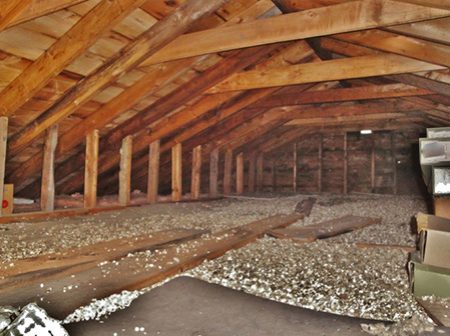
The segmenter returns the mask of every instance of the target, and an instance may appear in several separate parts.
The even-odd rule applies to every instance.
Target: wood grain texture
[[[48,129],[43,150],[44,152],[44,157],[42,170],[41,189],[41,196],[40,203],[42,211],[53,211],[55,204],[55,181],[54,177],[55,161],[55,149],[57,145],[58,139],[58,125],[54,125]]]
[[[92,130],[86,137],[85,160],[85,167],[84,190],[84,207],[89,209],[90,208],[95,208],[97,204],[97,189],[98,167],[99,145],[99,130]]]
[[[160,158],[160,140],[156,140],[149,145],[148,173],[147,192],[147,196],[149,203],[156,203],[158,195],[159,180]]]
[[[120,151],[120,162],[119,185],[119,204],[123,206],[127,206],[130,202],[131,192],[131,177],[133,145],[133,138],[130,136],[128,136],[123,139],[122,144]]]

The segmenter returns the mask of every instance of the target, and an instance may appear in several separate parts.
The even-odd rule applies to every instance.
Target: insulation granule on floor
[[[416,302],[409,289],[408,279],[405,267],[408,256],[399,250],[379,248],[360,249],[350,244],[335,244],[324,241],[320,241],[304,245],[296,244],[289,241],[265,238],[238,250],[230,251],[221,258],[205,262],[200,266],[188,272],[190,276],[269,299],[293,305],[325,312],[356,317],[386,321],[401,321],[416,316],[427,317],[423,310]]]

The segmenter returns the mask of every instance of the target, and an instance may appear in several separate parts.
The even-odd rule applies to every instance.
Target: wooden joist
[[[63,318],[77,308],[88,303],[95,298],[99,299],[124,290],[135,290],[150,286],[198,265],[205,260],[217,258],[231,249],[239,248],[254,241],[270,230],[287,226],[303,218],[304,214],[291,214],[274,216],[235,228],[229,229],[212,234],[207,238],[198,238],[181,251],[177,245],[170,247],[162,246],[166,250],[154,262],[156,267],[144,267],[142,259],[129,257],[124,259],[119,263],[112,265],[107,274],[102,273],[101,267],[92,268],[76,274],[76,278],[79,286],[71,290],[69,296],[62,294],[64,286],[73,285],[72,272],[68,269],[61,268],[59,272],[53,271],[49,280],[44,277],[37,276],[31,281],[17,282],[10,286],[1,286],[0,293],[0,305],[9,305],[20,306],[39,296],[44,298],[39,304],[56,318]],[[39,283],[45,283],[44,288],[40,288]],[[50,287],[54,290],[45,292]],[[89,283],[95,285],[90,287]]]
[[[228,150],[225,152],[224,167],[223,188],[223,194],[226,195],[230,195],[231,193],[231,178],[232,174],[233,158],[233,154],[232,150]]]
[[[182,184],[183,186],[182,179],[182,145],[183,144],[179,143],[172,148],[172,178],[171,182],[172,186],[172,201],[176,202],[180,201],[182,196]]]
[[[247,90],[261,88],[283,86],[289,85],[358,78],[425,71],[446,69],[444,67],[411,59],[403,56],[388,54],[383,55],[372,55],[355,57],[325,61],[318,63],[312,63],[288,66],[274,70],[259,71],[255,70],[234,74],[229,78],[208,91],[210,93],[214,93],[241,90]]]
[[[26,9],[34,0],[9,0],[7,1],[2,1],[0,4],[0,32],[9,26],[18,19]]]
[[[299,242],[311,242],[318,239],[322,239],[331,237],[345,233],[368,226],[378,224],[381,222],[381,218],[372,218],[350,215],[322,222],[317,224],[293,228],[274,230],[269,232],[270,235],[281,239],[292,239]]]
[[[256,153],[252,152],[254,153],[250,153],[248,161],[249,162],[248,167],[248,192],[251,193],[255,192],[256,174]]]
[[[210,155],[209,182],[209,193],[210,197],[217,197],[218,193],[218,188],[219,166],[219,150],[216,148],[211,151]]]
[[[244,157],[243,153],[238,153],[236,157],[236,194],[241,195],[244,191]]]
[[[128,136],[123,139],[122,144],[120,151],[120,161],[119,184],[119,204],[123,206],[127,206],[130,202],[131,192],[131,177],[132,155],[132,148],[133,138],[130,136]]]
[[[191,184],[191,197],[194,199],[198,199],[200,195],[201,182],[201,178],[202,156],[202,149],[201,145],[194,147],[192,154],[192,161]]]
[[[147,192],[147,196],[149,203],[156,203],[158,195],[159,179],[160,152],[160,140],[156,140],[149,145],[148,171]]]

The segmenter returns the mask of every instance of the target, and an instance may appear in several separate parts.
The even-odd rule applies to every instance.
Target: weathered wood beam
[[[232,150],[228,150],[225,152],[224,167],[224,171],[223,190],[223,194],[226,195],[230,195],[231,193],[231,182],[232,168],[233,164],[232,162],[233,158],[233,154]]]
[[[211,151],[210,155],[209,182],[209,193],[210,197],[217,197],[218,193],[218,187],[219,165],[219,152],[218,148],[216,148]]]
[[[301,90],[293,92],[280,92],[272,95],[260,101],[253,105],[254,107],[267,108],[282,106],[334,102],[338,102],[362,100],[377,99],[429,95],[433,93],[433,91],[417,88],[414,86],[402,84],[388,84],[384,85],[370,85],[358,87],[344,88],[339,88],[316,91],[307,91]]]
[[[232,26],[213,29],[182,35],[150,58],[147,64],[158,63],[175,59],[189,57],[271,43],[304,39],[314,37],[377,27],[390,26],[404,23],[427,20],[449,16],[450,10],[431,8],[415,4],[400,3],[396,1],[384,0],[362,0],[336,4],[328,6],[248,22]]]
[[[202,155],[202,149],[201,145],[194,147],[192,154],[192,161],[191,184],[191,195],[192,199],[198,199],[200,195],[201,181],[201,177]]]
[[[89,209],[97,207],[97,190],[98,168],[99,144],[99,130],[91,130],[86,137],[85,162],[84,192],[84,207]]]
[[[46,131],[47,132],[43,150],[44,152],[44,157],[42,171],[41,188],[41,192],[40,205],[42,211],[53,211],[55,202],[55,182],[54,175],[55,153],[55,149],[57,145],[58,139],[58,125],[54,125]]]
[[[5,173],[6,153],[7,149],[8,129],[8,118],[6,117],[0,117],[0,200],[3,201],[4,187]],[[0,216],[2,213],[2,207],[0,207]]]
[[[368,47],[405,56],[427,62],[450,67],[450,46],[445,45],[411,37],[401,35],[381,30],[374,29],[371,30],[333,35],[334,38],[345,41],[354,43]]]
[[[398,120],[423,121],[425,119],[423,114],[421,114],[410,116],[406,114],[398,113],[383,113],[381,114],[371,114],[367,116],[360,116],[348,117],[343,119],[329,118],[301,119],[294,119],[286,123],[285,125],[290,126],[306,126],[310,127],[338,125],[341,124],[353,122],[354,123],[372,121],[383,120],[387,121]]]
[[[248,163],[249,161],[248,168],[248,192],[252,193],[255,192],[255,187],[256,161],[256,153],[251,153],[249,156],[249,158]]]
[[[446,18],[437,19],[405,24],[386,27],[387,30],[406,35],[416,37],[450,45],[450,39],[448,35],[448,30],[450,26],[450,18],[446,17]]]
[[[131,178],[132,156],[133,150],[132,148],[133,144],[133,140],[131,136],[128,136],[123,139],[122,144],[120,151],[120,162],[119,185],[119,204],[123,206],[127,206],[130,202],[131,192]]]
[[[241,195],[244,191],[244,157],[243,153],[239,153],[236,157],[236,194]]]
[[[147,190],[147,196],[149,203],[156,203],[158,195],[159,180],[160,158],[160,140],[156,140],[149,145],[148,173]]]
[[[180,143],[175,145],[172,149],[172,201],[176,202],[180,201],[182,196],[182,144]]]
[[[53,124],[57,123],[74,112],[81,105],[89,100],[96,93],[124,73],[133,68],[177,37],[187,31],[194,22],[216,10],[228,0],[212,0],[207,2],[191,0],[183,4],[172,14],[159,21],[134,41],[126,46],[106,63],[69,90],[67,94],[41,115],[30,125],[13,137],[10,142],[10,149],[13,154],[22,150],[40,134]]]
[[[217,85],[207,92],[214,93],[272,87],[327,81],[369,77],[395,74],[444,69],[445,67],[411,59],[406,57],[392,54],[384,54],[382,55],[370,55],[325,61],[318,63],[313,63],[288,66],[272,70],[260,71],[256,70],[243,72],[232,75],[226,80]]]
[[[257,157],[256,168],[256,190],[260,193],[263,189],[264,175],[264,154],[262,153],[258,153]]]

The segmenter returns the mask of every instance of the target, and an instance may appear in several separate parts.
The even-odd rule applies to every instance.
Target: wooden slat
[[[55,203],[55,183],[54,176],[55,154],[55,149],[57,145],[58,139],[58,125],[54,125],[48,129],[43,150],[44,152],[44,157],[42,171],[41,187],[41,191],[40,206],[42,211],[53,211]]]
[[[159,177],[160,153],[160,140],[156,140],[149,145],[149,149],[148,172],[147,196],[149,203],[156,203],[158,195]]]
[[[103,34],[110,29],[123,18],[130,13],[146,0],[103,0],[83,17],[66,33],[53,44],[36,60],[31,64],[0,93],[0,114],[4,116],[11,116],[32,97],[49,82],[49,80],[60,73],[63,69],[92,45]]]
[[[20,16],[33,1],[34,0],[8,0],[0,2],[0,32],[2,31],[16,21]]]
[[[149,63],[157,63],[180,58],[189,57],[265,44],[302,39],[345,32],[392,25],[449,16],[450,10],[429,8],[424,6],[403,3],[387,0],[364,0],[347,2],[335,5],[248,22],[233,26],[213,29],[184,35],[178,38],[150,58]]]
[[[84,207],[89,209],[90,208],[95,208],[97,203],[97,186],[98,170],[99,138],[99,130],[92,130],[86,137],[85,162],[84,194]]]
[[[120,162],[119,185],[119,204],[123,206],[128,206],[130,202],[131,192],[131,177],[132,155],[133,151],[132,148],[133,138],[130,136],[128,136],[123,139],[122,144],[120,151]]]
[[[272,70],[259,71],[255,70],[235,74],[231,76],[226,80],[212,88],[207,92],[212,93],[280,86],[338,80],[395,74],[445,69],[444,67],[415,60],[402,56],[391,54],[384,55],[372,55],[355,57],[325,61],[318,63],[312,63],[289,66]]]
[[[82,104],[86,102],[103,87],[115,80],[121,75],[127,71],[133,68],[179,35],[184,33],[193,23],[202,17],[209,14],[224,4],[228,0],[213,0],[206,2],[202,2],[190,0],[181,6],[172,14],[157,23],[131,43],[125,47],[105,64],[76,85],[61,99],[50,108],[38,117],[33,124],[28,126],[22,131],[13,137],[10,142],[10,148],[13,153],[16,153],[24,148],[40,134],[53,124],[57,123],[71,114]]]
[[[228,150],[225,152],[224,167],[224,171],[223,190],[223,194],[226,195],[230,195],[231,193],[231,185],[232,165],[233,165],[232,161],[233,157],[233,153],[232,150]]]
[[[236,157],[236,194],[241,195],[244,191],[244,158],[243,153],[239,153]]]
[[[216,148],[211,151],[210,155],[209,186],[209,193],[210,197],[217,197],[218,193],[218,187],[219,165],[219,152],[218,148]]]
[[[0,200],[3,201],[4,185],[5,174],[6,152],[7,148],[8,130],[8,118],[6,117],[0,117]],[[2,214],[2,207],[0,207],[0,214]]]
[[[199,146],[197,146],[193,149],[192,158],[192,163],[191,186],[191,197],[194,199],[198,199],[200,195],[201,179],[202,154],[202,148],[200,144]]]
[[[322,239],[331,237],[369,226],[381,223],[381,218],[373,218],[349,215],[343,217],[330,220],[315,224],[302,227],[285,229],[273,230],[268,233],[276,238],[287,239],[293,239],[299,241],[310,242],[318,239]]]
[[[255,192],[255,186],[256,180],[255,182],[256,176],[255,177],[256,171],[256,153],[251,153],[249,156],[249,158],[248,163],[249,161],[248,168],[248,192],[252,193]]]
[[[170,277],[197,266],[206,260],[217,258],[230,250],[244,246],[256,240],[270,230],[287,226],[303,218],[303,214],[274,216],[235,228],[229,229],[215,233],[206,238],[199,238],[192,241],[192,247],[180,250],[178,246],[166,247],[165,253],[155,260],[155,267],[144,267],[143,258],[123,258],[120,263],[111,265],[113,266],[107,274],[102,273],[102,269],[98,267],[75,274],[79,287],[73,288],[70,296],[62,295],[63,286],[73,285],[70,269],[65,271],[64,278],[52,273],[53,280],[47,280],[42,277],[35,278],[34,283],[28,282],[21,287],[19,283],[13,288],[2,286],[0,290],[0,305],[7,305],[20,306],[31,301],[38,296],[44,298],[39,303],[51,316],[62,319],[78,307],[88,304],[94,298],[100,299],[123,290],[135,290],[151,286]],[[45,283],[45,288],[40,288],[39,283]],[[94,292],[90,284],[94,284],[96,289]],[[50,286],[54,290],[45,292]]]
[[[179,143],[172,148],[172,200],[175,202],[180,201],[182,196],[182,145],[183,144]]]

